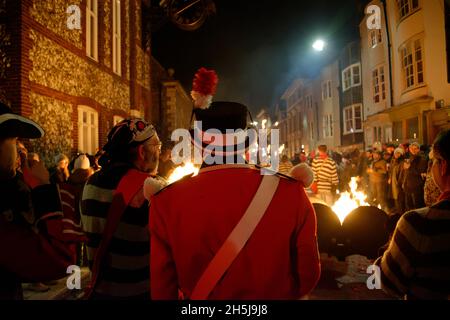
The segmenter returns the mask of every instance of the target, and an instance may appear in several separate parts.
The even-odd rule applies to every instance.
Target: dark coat
[[[403,190],[408,193],[423,194],[424,183],[425,181],[421,174],[426,174],[428,165],[427,160],[420,154],[415,156],[411,156],[410,161],[410,165],[409,169],[405,169],[404,171]]]

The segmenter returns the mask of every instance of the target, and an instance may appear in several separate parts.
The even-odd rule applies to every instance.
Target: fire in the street
[[[340,198],[336,201],[332,207],[332,210],[336,213],[342,225],[345,219],[352,211],[361,206],[371,206],[366,201],[367,195],[360,191],[357,191],[357,177],[352,177],[349,184],[350,188],[350,192],[345,192],[340,194]]]
[[[194,176],[198,174],[199,170],[199,168],[195,166],[192,162],[189,162],[185,163],[181,166],[176,167],[172,174],[170,175],[168,179],[168,183],[170,184],[179,180],[189,174],[194,173]]]

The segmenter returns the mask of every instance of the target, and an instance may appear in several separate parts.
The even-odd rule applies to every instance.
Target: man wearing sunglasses
[[[88,236],[87,254],[92,273],[92,280],[87,294],[90,299],[108,300],[117,299],[149,299],[149,254],[150,250],[148,224],[148,209],[149,203],[144,196],[143,187],[145,179],[156,176],[161,148],[161,143],[153,126],[140,119],[133,119],[122,121],[112,128],[108,135],[108,141],[101,151],[102,155],[99,160],[102,169],[94,174],[88,181],[83,192],[81,207],[82,225]]]

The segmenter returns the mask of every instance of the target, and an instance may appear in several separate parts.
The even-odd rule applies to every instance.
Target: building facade
[[[439,131],[450,128],[449,112],[450,108],[450,91],[449,58],[450,54],[449,41],[449,5],[447,1],[441,0],[386,0],[386,9],[390,39],[392,68],[392,86],[393,96],[392,107],[386,111],[392,123],[392,133],[394,141],[416,141],[430,145]]]
[[[363,118],[364,113],[363,102],[363,92],[361,66],[361,49],[359,41],[354,41],[345,46],[339,58],[340,82],[340,111],[341,115],[340,119],[341,131],[341,151],[356,149],[364,149]]]
[[[36,0],[25,0],[21,1],[0,1],[3,36],[8,38],[10,45],[4,42],[0,51],[7,61],[1,67],[0,88],[2,92],[2,99],[12,107],[14,111],[31,118],[40,124],[44,129],[46,134],[43,138],[31,142],[30,149],[40,154],[41,158],[48,163],[52,162],[55,155],[62,152],[68,154],[78,151],[93,154],[105,143],[108,132],[114,124],[126,117],[133,116],[142,117],[148,120],[152,118],[150,71],[150,48],[145,47],[147,37],[143,34],[141,17],[142,11],[147,9],[141,0],[122,1],[118,0],[56,0],[52,1]]]
[[[316,97],[315,88],[315,84],[314,80],[305,80],[304,85],[303,96],[302,105],[301,103],[302,125],[303,130],[302,133],[302,148],[305,153],[308,154],[315,150],[319,144],[319,126],[318,103]]]
[[[277,128],[279,129],[279,144],[282,149],[282,155],[286,154],[287,156],[288,154],[287,145],[288,127],[287,114],[286,105],[286,101],[282,100],[279,100],[274,109],[274,121],[278,124]]]
[[[164,142],[169,142],[173,131],[177,129],[189,129],[191,126],[191,119],[193,107],[192,99],[178,81],[174,79],[174,69],[166,69],[152,56],[151,70],[152,68],[152,98],[153,116],[151,120],[160,135],[160,139]]]
[[[281,98],[286,107],[285,119],[281,120],[280,123],[285,126],[285,141],[280,141],[280,145],[285,144],[285,153],[288,157],[293,158],[295,154],[301,152],[303,144],[303,132],[304,130],[302,122],[303,122],[302,112],[304,109],[303,105],[305,84],[306,80],[302,79],[296,79],[283,94]]]
[[[316,108],[317,112],[318,140],[318,145],[327,145],[329,149],[334,150],[338,149],[341,145],[341,132],[339,100],[340,94],[339,90],[340,86],[339,73],[339,62],[335,61],[329,65],[325,66],[321,71],[319,76],[314,80],[316,93],[314,96],[318,107]]]
[[[380,8],[381,18],[380,23],[381,29],[369,29],[367,26],[367,15],[360,24],[361,46],[361,60],[364,110],[363,114],[364,118],[364,138],[366,147],[372,146],[376,143],[387,143],[392,141],[392,121],[386,111],[391,107],[391,64],[389,53],[389,40],[386,25],[386,17],[382,1],[378,0],[369,2],[368,6],[375,5]]]

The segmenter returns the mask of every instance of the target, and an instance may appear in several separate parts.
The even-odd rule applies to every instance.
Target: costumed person
[[[72,249],[73,245],[84,240],[81,229],[77,228],[71,217],[64,216],[57,186],[50,183],[49,173],[42,163],[28,158],[25,150],[17,150],[17,138],[34,139],[42,137],[45,133],[40,126],[31,120],[13,113],[9,107],[0,102],[0,285],[0,300],[23,299],[22,282],[38,282],[55,280],[67,276],[67,267],[75,263],[75,253]],[[21,173],[18,173],[16,165],[18,156],[20,157]]]
[[[90,267],[92,271],[92,278],[87,295],[89,299],[99,300],[132,299],[150,299],[149,266],[150,238],[148,230],[148,209],[149,203],[147,199],[151,194],[144,194],[144,184],[146,179],[155,180],[161,148],[161,143],[153,126],[140,119],[132,119],[122,121],[112,128],[108,135],[107,143],[102,149],[100,161],[102,169],[90,177],[83,191],[81,206],[81,216],[83,227],[88,235],[87,254]],[[151,192],[155,192],[163,187],[162,183],[158,190],[154,185]]]
[[[195,121],[201,121],[203,131],[193,132],[193,144],[203,152],[204,161],[198,175],[185,177],[162,190],[151,198],[150,219],[151,247],[151,288],[152,298],[157,300],[200,299],[258,300],[263,299],[297,299],[306,295],[316,286],[320,275],[320,267],[316,231],[316,218],[314,210],[304,190],[305,184],[292,178],[244,162],[246,150],[253,144],[252,138],[247,135],[244,143],[236,143],[225,135],[227,130],[247,130],[252,121],[248,119],[249,110],[238,102],[214,102],[207,108],[194,108]],[[301,168],[294,167],[290,174],[312,181],[312,172],[305,172],[306,165]],[[214,71],[200,70],[195,79],[208,78],[217,83]],[[212,138],[205,132],[209,129],[216,129],[218,136]],[[224,158],[237,160],[233,163],[226,162]],[[206,161],[211,157],[216,158],[215,162]],[[210,82],[203,86],[213,88]]]
[[[327,151],[327,146],[325,145],[318,146],[319,156],[314,159],[312,163],[312,168],[314,172],[315,180],[317,187],[318,193],[322,201],[324,201],[327,205],[331,206],[334,201],[334,195],[332,190],[336,190],[339,183],[339,180],[337,172],[337,166],[334,160],[329,157]]]
[[[64,191],[61,195],[63,202],[68,203],[72,202],[73,206],[64,206],[63,209],[68,210],[72,210],[75,218],[75,223],[80,224],[81,220],[80,209],[81,199],[84,187],[90,176],[94,175],[94,170],[91,166],[88,156],[85,154],[81,154],[74,159],[74,163],[72,173],[66,183],[60,184],[60,189]],[[80,244],[77,248],[77,265],[82,266],[86,266],[88,265],[87,261],[86,248],[85,244]]]

